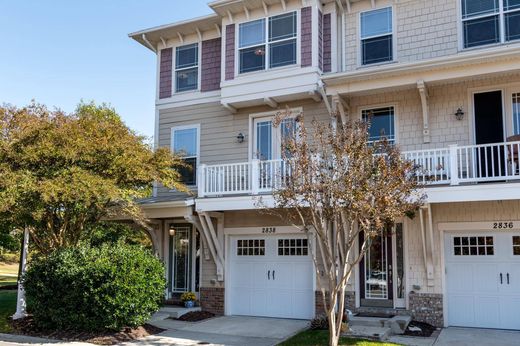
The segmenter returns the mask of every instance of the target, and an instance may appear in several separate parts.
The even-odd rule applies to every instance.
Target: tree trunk
[[[329,346],[338,346],[339,342],[339,339],[341,331],[336,329],[336,315],[335,311],[334,306],[331,306],[329,310],[327,312],[327,316],[329,323]]]

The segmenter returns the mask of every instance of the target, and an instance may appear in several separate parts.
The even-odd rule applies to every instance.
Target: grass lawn
[[[324,346],[328,345],[328,331],[324,330],[308,330],[298,334],[284,342],[278,345],[279,346]],[[373,346],[397,346],[397,344],[375,341],[342,337],[340,340],[339,345]]]
[[[8,318],[12,316],[16,310],[16,304],[17,290],[0,290],[0,333],[5,333],[10,331],[10,328],[8,324]]]

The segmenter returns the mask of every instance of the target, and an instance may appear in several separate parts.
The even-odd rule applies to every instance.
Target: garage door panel
[[[493,263],[489,264],[480,263],[478,264],[472,264],[473,282],[472,281],[473,290],[477,293],[498,293],[499,277],[499,269],[497,264]]]
[[[313,317],[314,311],[313,264],[311,257],[304,254],[303,247],[307,246],[302,240],[292,241],[296,239],[304,239],[291,236],[262,236],[242,236],[230,238],[230,252],[229,281],[226,285],[229,289],[230,295],[226,301],[227,313],[239,315],[261,316],[309,319]],[[262,251],[256,251],[256,247],[261,247],[265,245]],[[252,244],[250,239],[256,240]],[[253,245],[253,252],[249,251]]]
[[[502,328],[511,329],[520,329],[520,297],[516,296],[510,297],[512,296],[504,296],[500,298],[501,321]]]
[[[308,270],[310,264],[306,263],[295,263],[293,273],[295,273],[293,281],[296,288],[307,287],[309,287],[309,283],[311,283],[312,285],[313,277],[313,270]]]
[[[519,237],[520,233],[504,231],[500,232],[447,234],[445,236],[447,306],[448,324],[452,326],[511,329],[520,329],[520,249],[518,258],[514,254],[514,236]],[[485,244],[485,251],[472,251],[471,246],[479,248]],[[455,251],[457,247],[461,248]]]
[[[473,270],[472,266],[465,263],[455,263],[451,264],[447,273],[449,277],[448,284],[448,291],[457,293],[455,292],[467,293],[473,291]]]
[[[500,328],[499,309],[499,300],[497,296],[475,296],[474,302],[475,308],[475,327]]]
[[[474,296],[460,295],[450,295],[448,298],[449,313],[449,317],[450,325],[457,326],[475,326],[475,321],[474,300]]]

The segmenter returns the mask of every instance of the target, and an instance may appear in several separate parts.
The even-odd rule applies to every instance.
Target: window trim
[[[196,165],[197,173],[200,165],[200,124],[191,124],[189,125],[182,125],[171,127],[171,135],[170,148],[172,152],[175,152],[174,143],[175,135],[175,131],[181,130],[192,129],[196,129],[197,136],[196,147],[196,156],[190,156],[182,157],[182,159],[189,158],[196,158]],[[197,186],[198,181],[198,177],[195,177],[195,184],[191,185],[186,186],[193,187]]]
[[[376,8],[372,8],[362,11],[360,11],[357,17],[358,24],[357,26],[358,30],[357,39],[357,68],[364,68],[383,65],[398,62],[397,57],[396,30],[396,25],[395,10],[393,5]],[[385,9],[390,7],[391,11],[392,25],[391,29],[392,43],[392,59],[387,61],[368,64],[363,64],[362,44],[362,40],[381,37],[390,35],[388,34],[371,36],[367,38],[362,38],[361,31],[361,17],[363,13],[372,12],[372,11]]]
[[[250,18],[235,22],[235,48],[234,55],[235,59],[234,70],[234,76],[237,77],[248,76],[268,71],[274,71],[282,69],[293,68],[301,65],[301,20],[301,8],[296,9],[292,9],[274,14],[259,16],[251,16]],[[257,46],[261,44],[247,46],[240,48],[240,25],[242,24],[256,21],[264,18],[265,24],[265,39],[264,43],[266,52],[265,57],[264,68],[260,70],[240,73],[240,50]],[[269,18],[286,14],[290,14],[291,13],[295,13],[296,25],[296,34],[294,38],[285,39],[269,42]],[[295,63],[271,68],[269,65],[269,44],[288,41],[293,39],[296,39],[296,59]]]
[[[518,39],[507,41],[506,38],[505,15],[509,13],[520,12],[520,8],[511,10],[504,10],[504,0],[498,0],[498,12],[487,14],[476,15],[472,17],[467,18],[463,18],[462,7],[462,0],[457,0],[458,29],[458,35],[459,51],[465,51],[477,49],[487,48],[507,44],[511,44],[520,43],[520,38]],[[471,47],[465,47],[464,40],[464,22],[466,21],[479,19],[486,18],[494,16],[498,16],[499,22],[499,42],[480,45],[475,46]]]
[[[365,111],[383,108],[389,108],[393,107],[394,111],[394,137],[393,144],[395,145],[399,143],[399,116],[398,118],[399,111],[398,104],[396,103],[388,103],[386,104],[376,104],[372,105],[362,106],[358,108],[358,119],[362,121],[363,119],[363,111]]]
[[[189,93],[200,92],[201,80],[201,60],[202,56],[201,52],[202,46],[200,41],[195,42],[189,42],[178,45],[171,48],[173,49],[172,56],[172,96],[184,94]],[[196,67],[197,69],[197,88],[188,90],[177,91],[177,83],[176,72],[179,71],[192,69],[195,67],[187,67],[176,69],[177,55],[177,49],[186,46],[194,45],[197,44],[197,59],[198,59]]]

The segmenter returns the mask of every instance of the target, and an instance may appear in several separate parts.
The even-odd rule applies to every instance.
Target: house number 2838
[[[276,228],[274,227],[263,227],[262,229],[262,233],[267,234],[272,234],[276,232]]]
[[[494,222],[493,225],[493,229],[511,229],[514,227],[514,223],[512,222]]]

